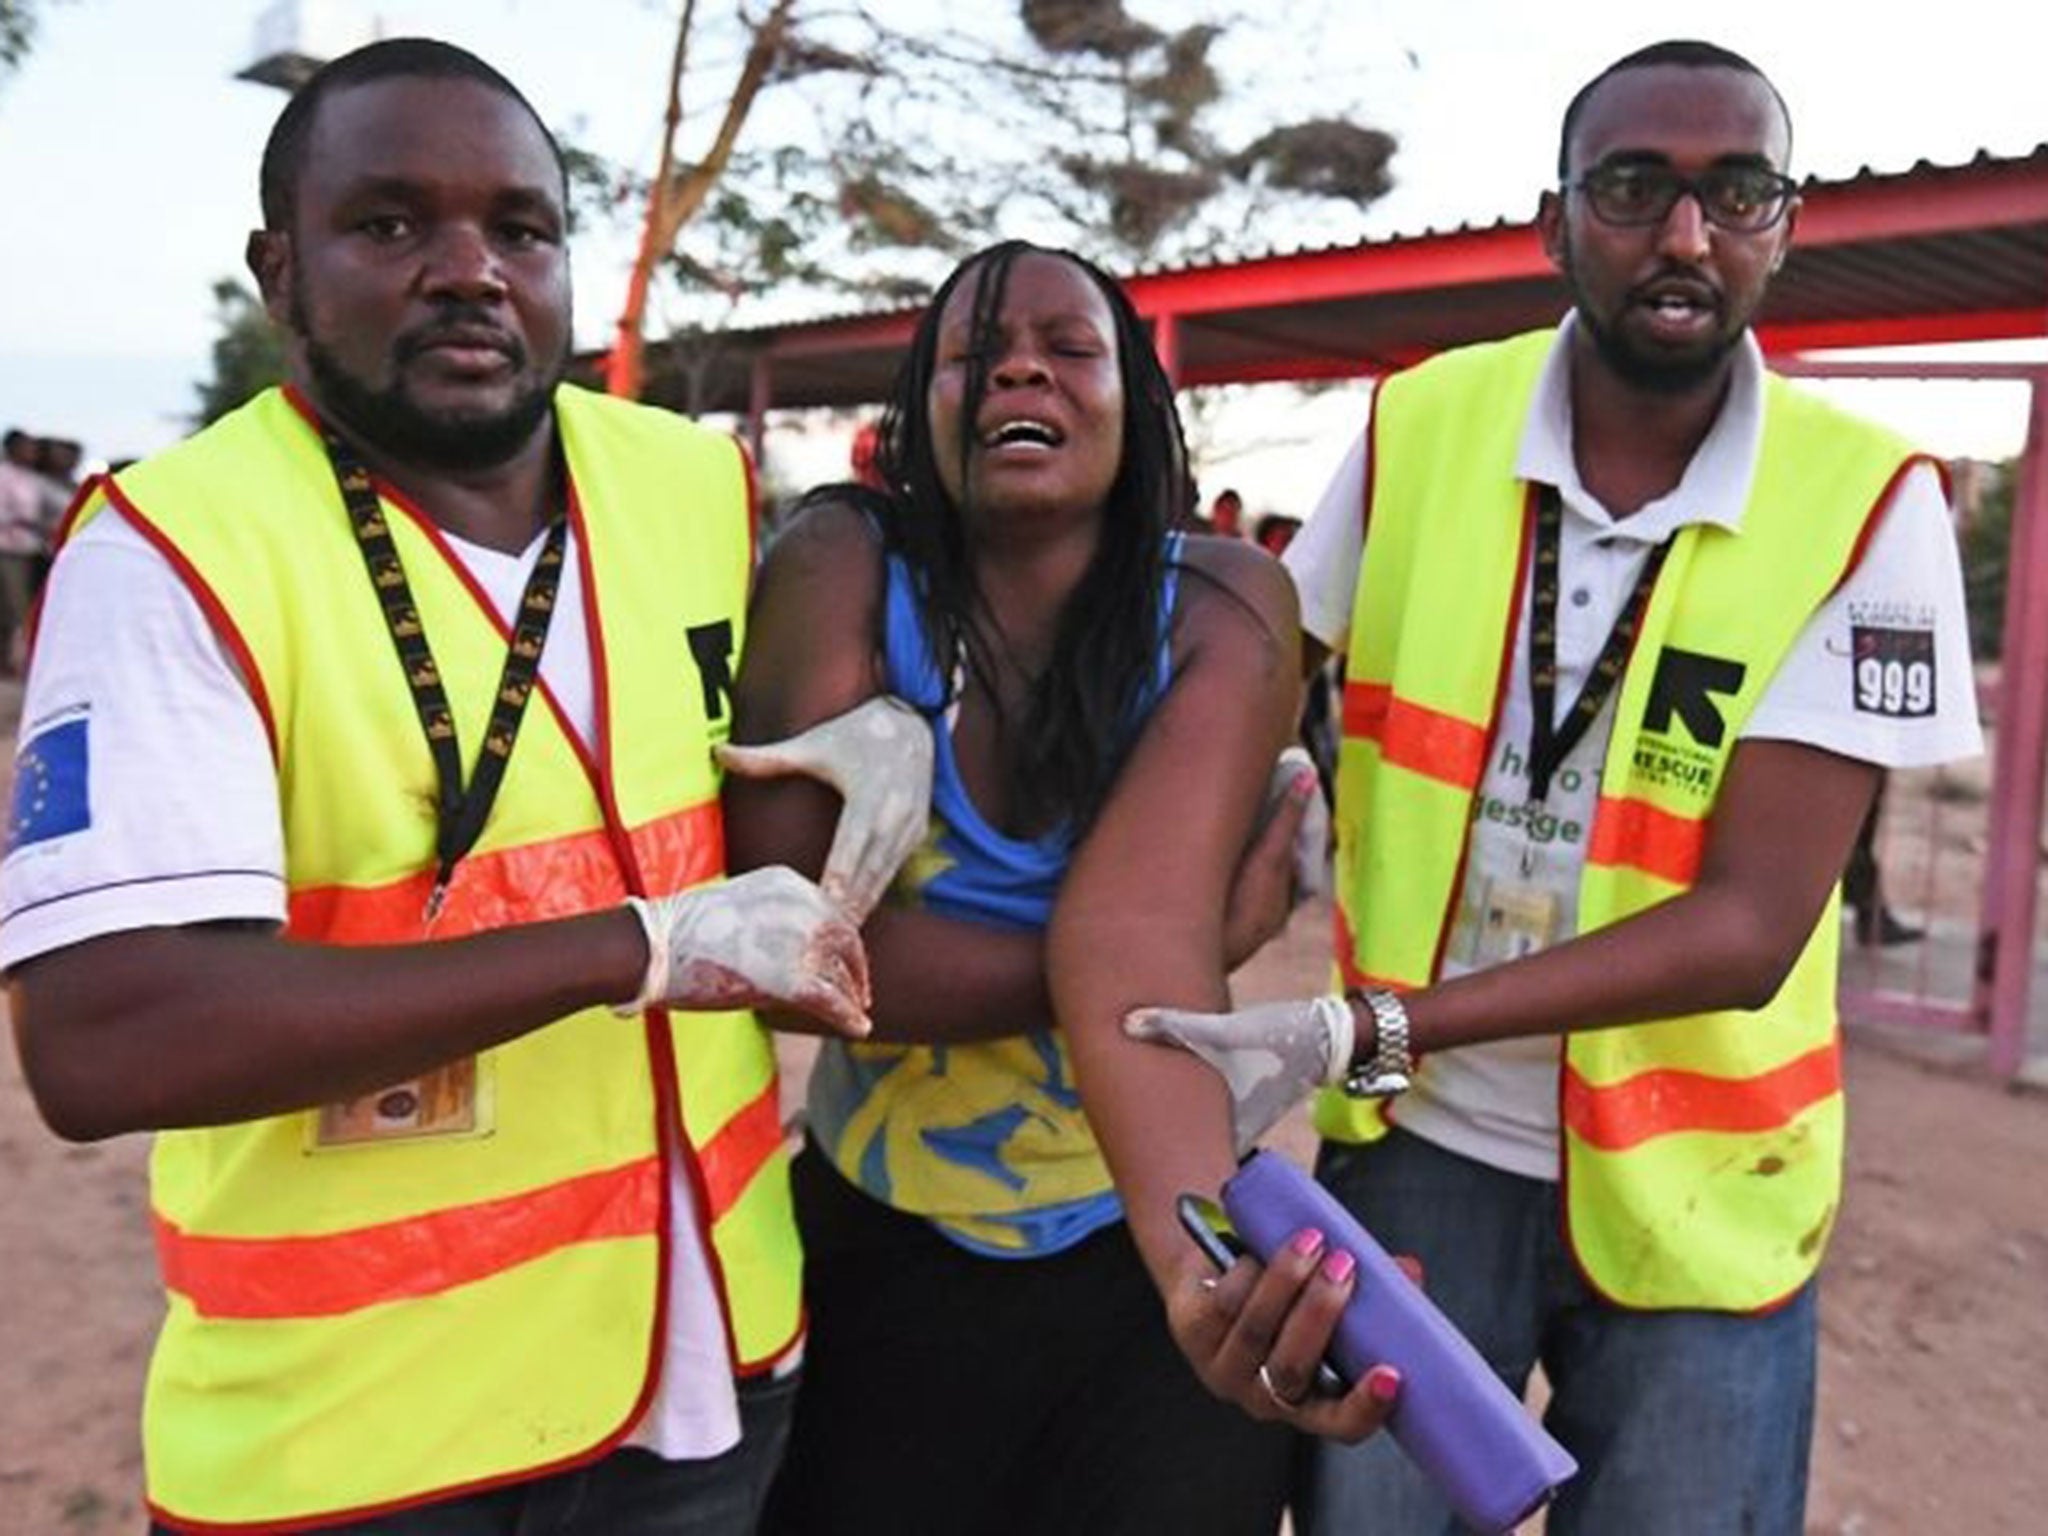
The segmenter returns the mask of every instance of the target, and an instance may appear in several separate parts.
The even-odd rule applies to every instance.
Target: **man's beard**
[[[1578,316],[1603,361],[1623,381],[1647,392],[1674,396],[1686,394],[1716,379],[1740,341],[1747,322],[1729,328],[1698,352],[1674,355],[1648,352],[1636,346],[1617,328],[1597,317],[1582,288],[1567,252],[1565,274]]]
[[[373,388],[347,370],[332,350],[314,335],[303,306],[295,304],[291,318],[321,407],[368,444],[395,459],[457,473],[488,469],[506,463],[526,447],[549,414],[555,387],[565,372],[566,355],[501,408],[486,415],[435,413],[422,408],[407,391],[402,373],[382,388]],[[514,372],[525,371],[529,356],[516,338],[508,338]],[[473,319],[487,323],[487,317],[466,315],[457,310],[440,316],[438,324],[454,324]],[[405,361],[405,339],[401,337],[396,350]]]
[[[1687,394],[1714,379],[1739,342],[1740,332],[1718,337],[1707,350],[1689,355],[1653,355],[1637,349],[1623,336],[1583,308],[1578,309],[1579,318],[1594,341],[1597,352],[1620,379],[1647,392],[1676,396]]]

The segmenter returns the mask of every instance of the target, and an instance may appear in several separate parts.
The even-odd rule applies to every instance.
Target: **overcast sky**
[[[2048,139],[2048,9],[2011,0],[1948,0],[1880,23],[1883,7],[1788,0],[1724,0],[1718,7],[1513,0],[1335,0],[1282,7],[1290,22],[1239,22],[1225,72],[1285,89],[1293,111],[1352,110],[1398,135],[1397,189],[1373,209],[1365,231],[1376,236],[1529,214],[1552,169],[1557,118],[1576,85],[1616,55],[1659,37],[1701,32],[1750,56],[1776,78],[1796,116],[1795,171],[1828,175],[1962,161],[1980,149],[2017,155]],[[152,450],[178,435],[213,332],[208,291],[217,277],[238,272],[243,235],[255,220],[255,172],[263,138],[283,98],[231,76],[250,59],[262,0],[70,0],[46,5],[38,49],[0,94],[0,423],[82,437],[92,458]],[[430,32],[475,49],[514,77],[548,119],[599,152],[651,167],[675,5],[638,0],[356,0],[353,9],[389,33]],[[2019,408],[2014,390],[1907,384],[1857,396],[1943,452],[2002,453],[2018,448]],[[575,254],[580,343],[598,343],[615,312],[629,251],[618,241],[579,244]],[[1312,444],[1288,452],[1314,480],[1349,408],[1327,401],[1299,425]],[[1170,26],[1216,8],[1129,0],[1135,14]],[[933,0],[874,0],[884,13],[918,15]],[[1269,500],[1291,505],[1303,492],[1276,485]]]

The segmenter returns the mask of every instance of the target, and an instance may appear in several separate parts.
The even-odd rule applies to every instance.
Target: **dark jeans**
[[[1631,1312],[1600,1300],[1578,1274],[1562,1234],[1557,1185],[1496,1170],[1398,1130],[1371,1145],[1324,1144],[1317,1175],[1389,1250],[1420,1258],[1429,1295],[1519,1395],[1539,1360],[1552,1389],[1544,1424],[1581,1464],[1548,1513],[1550,1536],[1801,1536],[1815,1388],[1816,1304],[1811,1282],[1778,1310],[1758,1316],[1696,1311]],[[1314,1446],[1295,1513],[1303,1536],[1450,1536],[1459,1529],[1445,1504],[1388,1435],[1354,1447]]]
[[[811,1147],[794,1164],[795,1197],[807,1251],[807,1295],[812,1325],[790,1451],[771,1495],[765,1529],[779,1536],[1087,1536],[1112,1532],[1143,1536],[1274,1536],[1284,1500],[1292,1436],[1281,1427],[1258,1424],[1207,1394],[1170,1339],[1160,1301],[1123,1225],[1112,1226],[1058,1255],[1013,1260],[975,1255],[853,1188]]]
[[[739,1392],[741,1443],[720,1456],[697,1461],[668,1461],[640,1449],[620,1449],[587,1466],[488,1491],[343,1525],[320,1527],[321,1536],[617,1536],[751,1536],[757,1525],[765,1493],[788,1435],[797,1377],[758,1379],[741,1384]],[[175,1528],[152,1524],[153,1536],[176,1536]]]

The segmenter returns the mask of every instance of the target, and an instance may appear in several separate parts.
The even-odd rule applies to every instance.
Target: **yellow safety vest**
[[[1339,971],[1348,983],[1416,988],[1436,980],[1455,914],[1474,800],[1493,746],[1525,583],[1533,491],[1514,476],[1517,449],[1552,331],[1453,352],[1384,382],[1375,400],[1366,545],[1350,635],[1336,814]],[[1842,1103],[1835,1005],[1839,904],[1832,898],[1784,985],[1768,1006],[1567,1035],[1560,1084],[1564,1208],[1571,1247],[1588,1280],[1611,1301],[1638,1308],[1766,1309],[1787,1299],[1815,1270],[1839,1203]],[[1590,932],[1672,897],[1692,884],[1725,766],[1751,710],[1810,617],[1853,567],[1882,507],[1915,456],[1894,438],[1768,376],[1759,460],[1739,531],[1696,524],[1675,535],[1620,687],[1580,889],[1579,932]],[[1327,1092],[1317,1106],[1318,1128],[1337,1139],[1369,1140],[1385,1129],[1376,1106]]]
[[[356,1516],[559,1469],[618,1443],[652,1393],[664,1329],[668,1189],[659,1127],[679,1124],[737,1373],[767,1368],[801,1330],[800,1273],[771,1047],[750,1014],[649,1012],[638,1026],[592,1007],[411,1086],[342,1106],[158,1136],[151,1199],[170,1307],[150,1375],[143,1421],[151,1508],[171,1523],[216,1528]],[[585,589],[600,736],[581,746],[543,687],[536,689],[487,826],[457,873],[432,938],[581,913],[718,879],[725,854],[710,743],[725,736],[751,562],[746,468],[733,442],[671,416],[566,388],[555,399]],[[435,767],[320,440],[303,405],[274,390],[183,445],[121,474],[82,515],[116,504],[175,563],[240,664],[272,738],[282,799],[291,937],[334,944],[418,941],[433,864]],[[422,512],[379,489],[452,708],[465,771],[474,762],[508,637]],[[387,1135],[392,1119],[438,1133]]]

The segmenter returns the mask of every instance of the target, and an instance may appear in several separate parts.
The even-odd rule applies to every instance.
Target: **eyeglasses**
[[[1583,193],[1597,219],[1616,226],[1661,225],[1684,195],[1694,196],[1707,222],[1734,233],[1758,233],[1777,225],[1790,206],[1798,184],[1791,178],[1766,168],[1750,166],[1716,166],[1690,178],[1667,166],[1654,163],[1624,163],[1599,166],[1565,188]]]

